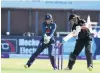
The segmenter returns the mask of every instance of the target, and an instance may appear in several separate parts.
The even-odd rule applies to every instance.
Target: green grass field
[[[29,69],[25,69],[23,66],[27,61],[29,59],[1,59],[1,71],[2,69],[1,73],[100,73],[100,60],[96,61],[97,60],[92,61],[94,62],[94,66],[93,71],[88,71],[87,67],[86,66],[86,60],[77,60],[75,65],[74,66],[73,70],[69,71],[63,70],[53,70],[52,68],[49,60],[37,59],[35,61]],[[65,68],[68,62],[67,60],[64,60],[64,62],[63,66],[64,64],[63,68]]]

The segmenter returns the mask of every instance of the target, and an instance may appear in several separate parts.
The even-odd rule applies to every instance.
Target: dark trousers
[[[52,53],[52,52],[54,45],[52,44],[52,40],[49,40],[51,41],[47,44],[44,44],[43,41],[40,41],[39,45],[36,51],[32,54],[27,63],[28,67],[30,67],[37,56],[46,48],[48,48],[48,53],[51,63],[52,67],[55,68],[56,67],[55,63],[55,59]]]
[[[92,64],[92,57],[91,44],[91,40],[77,40],[76,43],[74,51],[71,53],[69,60],[68,66],[72,69],[73,64],[74,65],[76,58],[85,46],[85,53],[87,60],[87,67],[91,66]]]

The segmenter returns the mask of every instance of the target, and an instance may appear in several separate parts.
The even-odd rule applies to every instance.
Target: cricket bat
[[[72,32],[70,33],[62,39],[66,42],[73,37],[73,33]]]

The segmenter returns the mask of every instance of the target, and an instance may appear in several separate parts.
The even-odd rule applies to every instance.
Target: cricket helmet
[[[75,18],[80,19],[80,17],[79,16],[75,14],[71,14],[69,17],[69,22],[70,20]]]
[[[48,13],[48,14],[45,15],[45,20],[53,20],[53,19],[52,15]]]

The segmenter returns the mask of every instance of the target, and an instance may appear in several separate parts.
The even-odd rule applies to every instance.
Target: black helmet
[[[48,13],[48,14],[45,15],[45,20],[53,20],[52,15]]]
[[[71,19],[78,18],[79,19],[81,17],[77,16],[79,15],[73,14],[69,16],[69,22]]]

